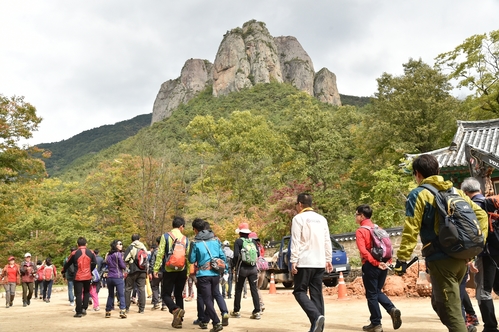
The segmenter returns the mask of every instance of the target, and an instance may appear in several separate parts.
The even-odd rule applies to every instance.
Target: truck
[[[269,268],[266,272],[266,279],[260,289],[266,289],[271,278],[272,273],[273,274],[275,283],[282,283],[285,288],[289,288],[293,287],[293,275],[290,270],[290,266],[289,262],[290,256],[290,235],[282,237],[280,244],[279,249],[275,254],[269,264]],[[332,235],[330,235],[332,247],[332,257],[333,271],[330,273],[325,272],[323,279],[324,286],[333,287],[337,285],[339,280],[340,272],[342,272],[344,277],[348,276],[351,270],[351,267],[346,252],[341,244],[336,241]]]

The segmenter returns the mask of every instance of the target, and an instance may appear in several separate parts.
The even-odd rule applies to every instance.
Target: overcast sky
[[[35,106],[43,121],[29,144],[54,142],[69,138],[85,130],[129,119],[141,114],[151,113],[153,104],[161,84],[167,80],[177,78],[186,60],[192,58],[208,59],[212,63],[224,34],[252,19],[265,22],[271,36],[295,36],[312,59],[316,72],[325,67],[337,75],[337,86],[341,94],[360,96],[372,96],[377,90],[376,80],[385,72],[396,75],[402,74],[402,64],[413,58],[432,64],[438,54],[452,50],[470,36],[499,29],[497,16],[499,9],[499,0],[404,0],[317,0],[313,1],[285,0],[259,0],[245,1],[223,0],[156,0],[54,1],[26,0],[20,1],[0,0],[0,94],[7,96],[25,96],[25,100]]]

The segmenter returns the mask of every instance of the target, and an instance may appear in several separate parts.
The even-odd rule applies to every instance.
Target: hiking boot
[[[368,326],[363,326],[363,331],[370,332],[383,332],[382,325],[376,325],[376,326],[371,323],[372,324],[366,325]]]
[[[211,330],[210,328],[210,332],[215,332],[222,331],[223,329],[223,327],[221,323],[217,323],[219,324],[215,324]]]
[[[325,319],[326,318],[322,315],[320,315],[315,321],[312,327],[311,332],[322,332],[323,330]]]
[[[23,302],[23,307],[27,307],[27,303],[25,302]]]
[[[82,316],[82,314],[78,313],[76,313],[73,317],[77,318],[81,318]]]
[[[109,311],[105,313],[105,318],[110,318],[111,316],[111,312]]]
[[[127,314],[125,310],[120,310],[120,316],[122,319],[127,318]]]
[[[86,309],[82,309],[82,314],[83,316],[87,315]]]
[[[232,311],[231,313],[230,311],[230,316],[232,317],[239,318],[241,317],[240,312],[238,312]]]
[[[208,323],[200,322],[197,324],[201,329],[208,329]]]
[[[224,313],[222,316],[222,326],[228,326],[229,324],[229,315],[228,313]]]
[[[162,306],[161,309],[161,311],[167,311],[168,310],[167,306]]]
[[[162,307],[158,304],[154,304],[156,305],[153,305],[152,310],[157,310],[161,308]]]
[[[26,302],[26,303],[29,307],[30,303],[30,299],[29,298]]]
[[[259,320],[261,319],[261,316],[259,312],[255,312],[257,313],[253,313],[250,317],[250,319],[254,319]]]
[[[395,330],[399,328],[402,324],[401,316],[401,312],[400,310],[396,308],[392,308],[390,312],[390,314],[392,321],[393,327]]]
[[[181,308],[177,308],[172,312],[173,316],[173,320],[171,324],[173,328],[181,328],[182,326],[182,322],[185,311]]]

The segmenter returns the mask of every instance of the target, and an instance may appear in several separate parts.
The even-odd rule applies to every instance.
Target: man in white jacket
[[[290,258],[291,266],[291,270],[294,275],[294,289],[293,293],[295,298],[307,315],[311,323],[311,328],[310,332],[322,332],[324,327],[325,317],[324,303],[322,291],[322,280],[325,271],[331,272],[333,268],[332,263],[332,247],[327,220],[319,214],[313,211],[312,207],[312,198],[310,194],[306,193],[302,193],[297,196],[296,209],[298,213],[292,220],[291,235],[291,253]],[[309,299],[307,292],[311,295]]]

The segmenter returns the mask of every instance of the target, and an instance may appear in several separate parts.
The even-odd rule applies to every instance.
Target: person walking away
[[[97,288],[100,282],[100,276],[97,265],[92,272],[92,277],[89,291],[89,295],[92,300],[93,309],[94,311],[98,311],[100,310],[99,303]]]
[[[35,296],[33,297],[37,298],[42,299],[43,287],[43,270],[39,270],[42,266],[42,262],[41,260],[37,260],[36,266],[37,270],[37,273],[35,279],[35,290],[34,288]]]
[[[123,244],[121,240],[114,240],[110,245],[110,249],[105,258],[105,263],[107,266],[107,283],[108,295],[106,305],[106,309],[105,318],[111,318],[111,311],[114,310],[114,306],[115,294],[118,300],[120,312],[119,314],[122,319],[127,318],[126,309],[124,274],[126,268],[126,264],[123,257],[123,251],[122,253]]]
[[[9,308],[13,306],[13,302],[15,297],[15,293],[16,285],[20,283],[20,269],[19,265],[15,263],[15,257],[11,255],[8,259],[8,263],[2,271],[1,278],[5,290],[6,308]]]
[[[198,298],[201,297],[205,308],[203,318],[205,322],[200,323],[201,328],[207,328],[208,321],[211,319],[213,327],[209,332],[217,332],[223,330],[223,325],[214,308],[214,298],[219,286],[220,280],[220,271],[212,270],[212,259],[221,259],[226,265],[226,259],[220,242],[214,235],[212,231],[202,226],[195,227],[195,222],[199,221],[199,225],[207,224],[203,219],[197,219],[192,223],[196,234],[189,255],[189,262],[192,264],[197,264],[199,268],[196,275],[198,294]],[[228,314],[226,317],[226,323],[228,326]],[[225,265],[224,270],[228,267]]]
[[[138,265],[140,257],[137,257],[140,255],[139,251],[147,253],[147,249],[143,243],[139,241],[141,236],[138,234],[133,234],[131,238],[132,242],[125,252],[124,256],[129,270],[129,272],[125,280],[125,292],[126,310],[129,311],[131,302],[131,294],[135,288],[137,289],[138,299],[139,313],[143,314],[145,309],[146,300],[145,289],[145,280],[147,276],[147,271],[148,267],[146,266],[142,268]]]
[[[156,237],[156,244],[151,246],[151,254],[150,258],[148,276],[150,280],[151,287],[152,293],[152,310],[156,310],[161,308],[162,299],[160,289],[161,281],[164,273],[161,268],[156,279],[154,276],[154,266],[156,262],[158,251],[158,244],[160,243],[161,237]]]
[[[43,270],[43,274],[44,278],[43,283],[43,300],[47,303],[51,302],[50,301],[52,289],[54,279],[56,278],[57,274],[56,266],[52,263],[52,259],[50,258],[46,258],[45,260],[45,264]]]
[[[75,274],[76,274],[74,265],[70,265],[66,272],[62,274],[63,278],[67,281],[68,291],[68,298],[70,306],[74,306],[75,302],[74,301],[74,282]],[[74,252],[76,249],[76,247],[71,247],[70,250],[70,254]],[[63,266],[65,265],[69,258],[69,256],[64,259]]]
[[[414,159],[412,165],[414,178],[418,186],[409,193],[406,202],[406,216],[400,245],[397,255],[397,261],[394,270],[398,275],[402,275],[406,272],[408,260],[417,244],[419,235],[424,248],[423,252],[430,275],[432,287],[432,305],[443,324],[452,332],[468,332],[462,313],[459,286],[467,270],[467,260],[450,257],[438,248],[439,213],[434,195],[427,189],[420,185],[429,184],[440,191],[450,189],[454,186],[451,181],[446,181],[439,174],[439,166],[438,161],[433,155],[423,154]],[[455,190],[474,210],[481,231],[485,237],[487,233],[488,220],[486,212],[477,205],[460,190]],[[427,250],[433,248],[431,252]]]
[[[492,294],[493,286],[499,284],[499,275],[498,271],[499,261],[499,241],[496,232],[489,232],[486,241],[486,245],[483,251],[475,258],[475,266],[471,265],[470,267],[475,273],[476,297],[484,325],[484,332],[499,332]],[[475,203],[484,210],[485,207],[485,198],[481,191],[480,182],[473,177],[464,179],[461,185],[461,190]],[[497,220],[491,220],[492,223],[497,223]],[[474,321],[472,316],[469,323]]]
[[[263,245],[262,245],[258,236],[255,232],[251,232],[248,237],[255,240],[257,245],[257,248],[259,255],[257,263],[257,269],[258,273],[257,282],[257,289],[260,302],[260,309],[262,314],[265,310],[265,306],[263,300],[262,293],[260,289],[262,287],[263,283],[266,278],[266,271],[268,268],[268,264],[264,264],[267,266],[265,267],[261,265],[264,265],[260,263],[263,259],[263,262],[266,263],[264,256],[265,256],[265,250]]]
[[[261,316],[260,300],[258,295],[257,286],[258,272],[256,267],[256,263],[259,253],[258,253],[256,241],[248,238],[248,237],[251,232],[247,223],[240,223],[239,225],[238,232],[240,236],[234,243],[234,257],[236,282],[235,287],[234,310],[229,314],[233,317],[240,318],[241,298],[244,283],[247,279],[249,284],[254,308],[250,317],[252,319],[260,320]]]
[[[31,260],[31,255],[29,252],[24,255],[25,258],[20,267],[22,288],[23,304],[23,308],[30,304],[31,298],[32,298],[35,279],[37,268],[35,264]]]
[[[362,265],[362,279],[365,290],[365,294],[370,314],[370,324],[363,327],[363,331],[372,332],[383,332],[381,321],[382,317],[379,304],[384,308],[391,317],[394,330],[400,328],[402,323],[400,310],[396,308],[392,302],[382,291],[387,276],[388,266],[391,262],[391,258],[388,262],[378,261],[372,254],[373,241],[370,229],[376,227],[371,220],[372,210],[369,205],[361,205],[356,208],[355,219],[356,223],[360,226],[356,231],[356,243],[361,257]]]
[[[297,213],[292,221],[291,232],[290,257],[291,271],[294,275],[294,288],[293,293],[296,300],[308,316],[311,326],[311,332],[320,332],[323,330],[325,319],[324,303],[322,289],[322,281],[325,270],[329,273],[333,270],[332,259],[332,246],[327,221],[323,216],[315,212],[312,207],[312,196],[308,193],[302,193],[297,196],[297,201],[295,205]],[[310,297],[306,296],[308,291]]]
[[[224,248],[223,246],[224,254],[225,254],[228,266],[228,274],[226,286],[222,288],[222,295],[224,298],[231,299],[232,290],[233,276],[234,273],[233,268],[233,260],[234,254],[230,247],[230,245],[229,241],[225,240],[223,243]]]
[[[101,286],[102,279],[101,278],[103,265],[104,259],[103,257],[99,255],[100,251],[101,250],[97,248],[93,250],[96,257],[97,270],[99,274],[99,282],[95,284],[97,294],[99,293]],[[94,303],[94,307],[95,309],[95,305]]]
[[[92,271],[96,266],[96,259],[94,253],[86,247],[88,241],[83,237],[79,237],[77,241],[78,248],[70,254],[68,260],[64,265],[62,273],[65,273],[73,264],[76,272],[74,280],[74,292],[76,305],[74,318],[80,318],[87,314],[89,299],[90,285],[92,277]]]

